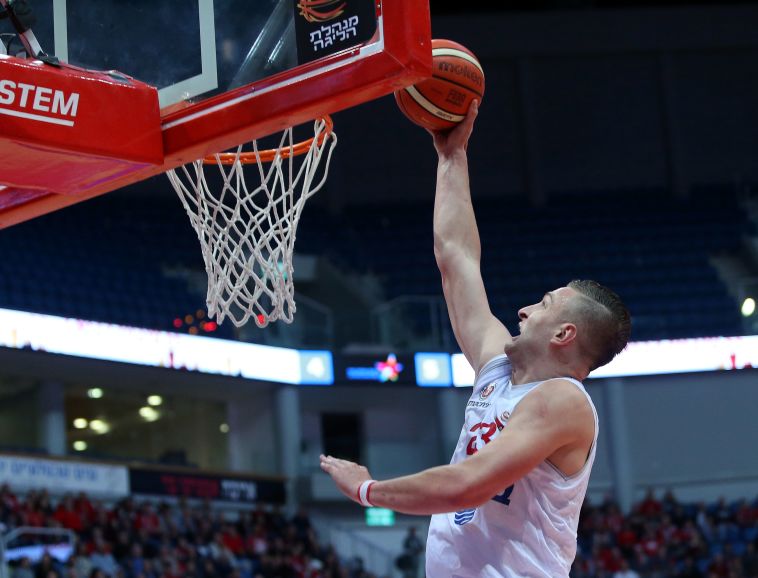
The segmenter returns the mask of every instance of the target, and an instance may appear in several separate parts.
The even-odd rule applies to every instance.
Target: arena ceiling
[[[496,3],[470,2],[447,0],[431,0],[430,4],[432,14],[438,15],[451,14],[462,14],[476,12],[485,12],[575,10],[629,8],[676,7],[703,5],[748,4],[758,4],[755,0],[733,0],[726,2],[715,0],[500,0]]]

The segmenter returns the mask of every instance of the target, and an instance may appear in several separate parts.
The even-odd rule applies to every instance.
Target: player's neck
[[[543,360],[533,360],[529,363],[519,363],[518,360],[511,360],[512,364],[511,383],[514,385],[545,381],[551,379],[563,377],[576,377],[578,373],[575,368],[570,367],[553,359],[545,359]]]

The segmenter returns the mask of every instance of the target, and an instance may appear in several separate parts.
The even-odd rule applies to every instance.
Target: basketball
[[[484,93],[485,83],[483,70],[477,58],[471,51],[460,44],[449,40],[432,39],[433,73],[432,77],[395,92],[395,98],[402,112],[413,122],[425,128],[436,131],[450,129],[463,120],[473,99],[481,100]]]

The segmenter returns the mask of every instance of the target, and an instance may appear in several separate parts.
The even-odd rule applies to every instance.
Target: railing
[[[63,541],[55,544],[31,544],[30,547],[38,547],[43,548],[64,545],[70,545],[72,554],[75,548],[76,538],[75,533],[71,530],[56,528],[22,527],[22,526],[12,530],[0,538],[0,578],[9,578],[10,574],[8,570],[7,559],[7,555],[10,550],[9,545],[15,540],[22,536],[54,537],[58,536],[64,539]]]
[[[423,296],[401,296],[374,308],[372,312],[372,336],[375,342],[386,344],[399,349],[420,350],[427,349],[447,351],[455,348],[455,340],[448,319],[447,311],[444,301],[441,297]]]

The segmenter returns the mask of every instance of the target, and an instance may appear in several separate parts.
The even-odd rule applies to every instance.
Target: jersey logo
[[[484,388],[483,389],[480,395],[480,399],[485,399],[494,391],[496,384],[496,382],[492,382]]]
[[[466,524],[471,521],[474,517],[476,512],[476,508],[472,509],[468,509],[455,512],[454,519],[455,524],[460,526]]]

